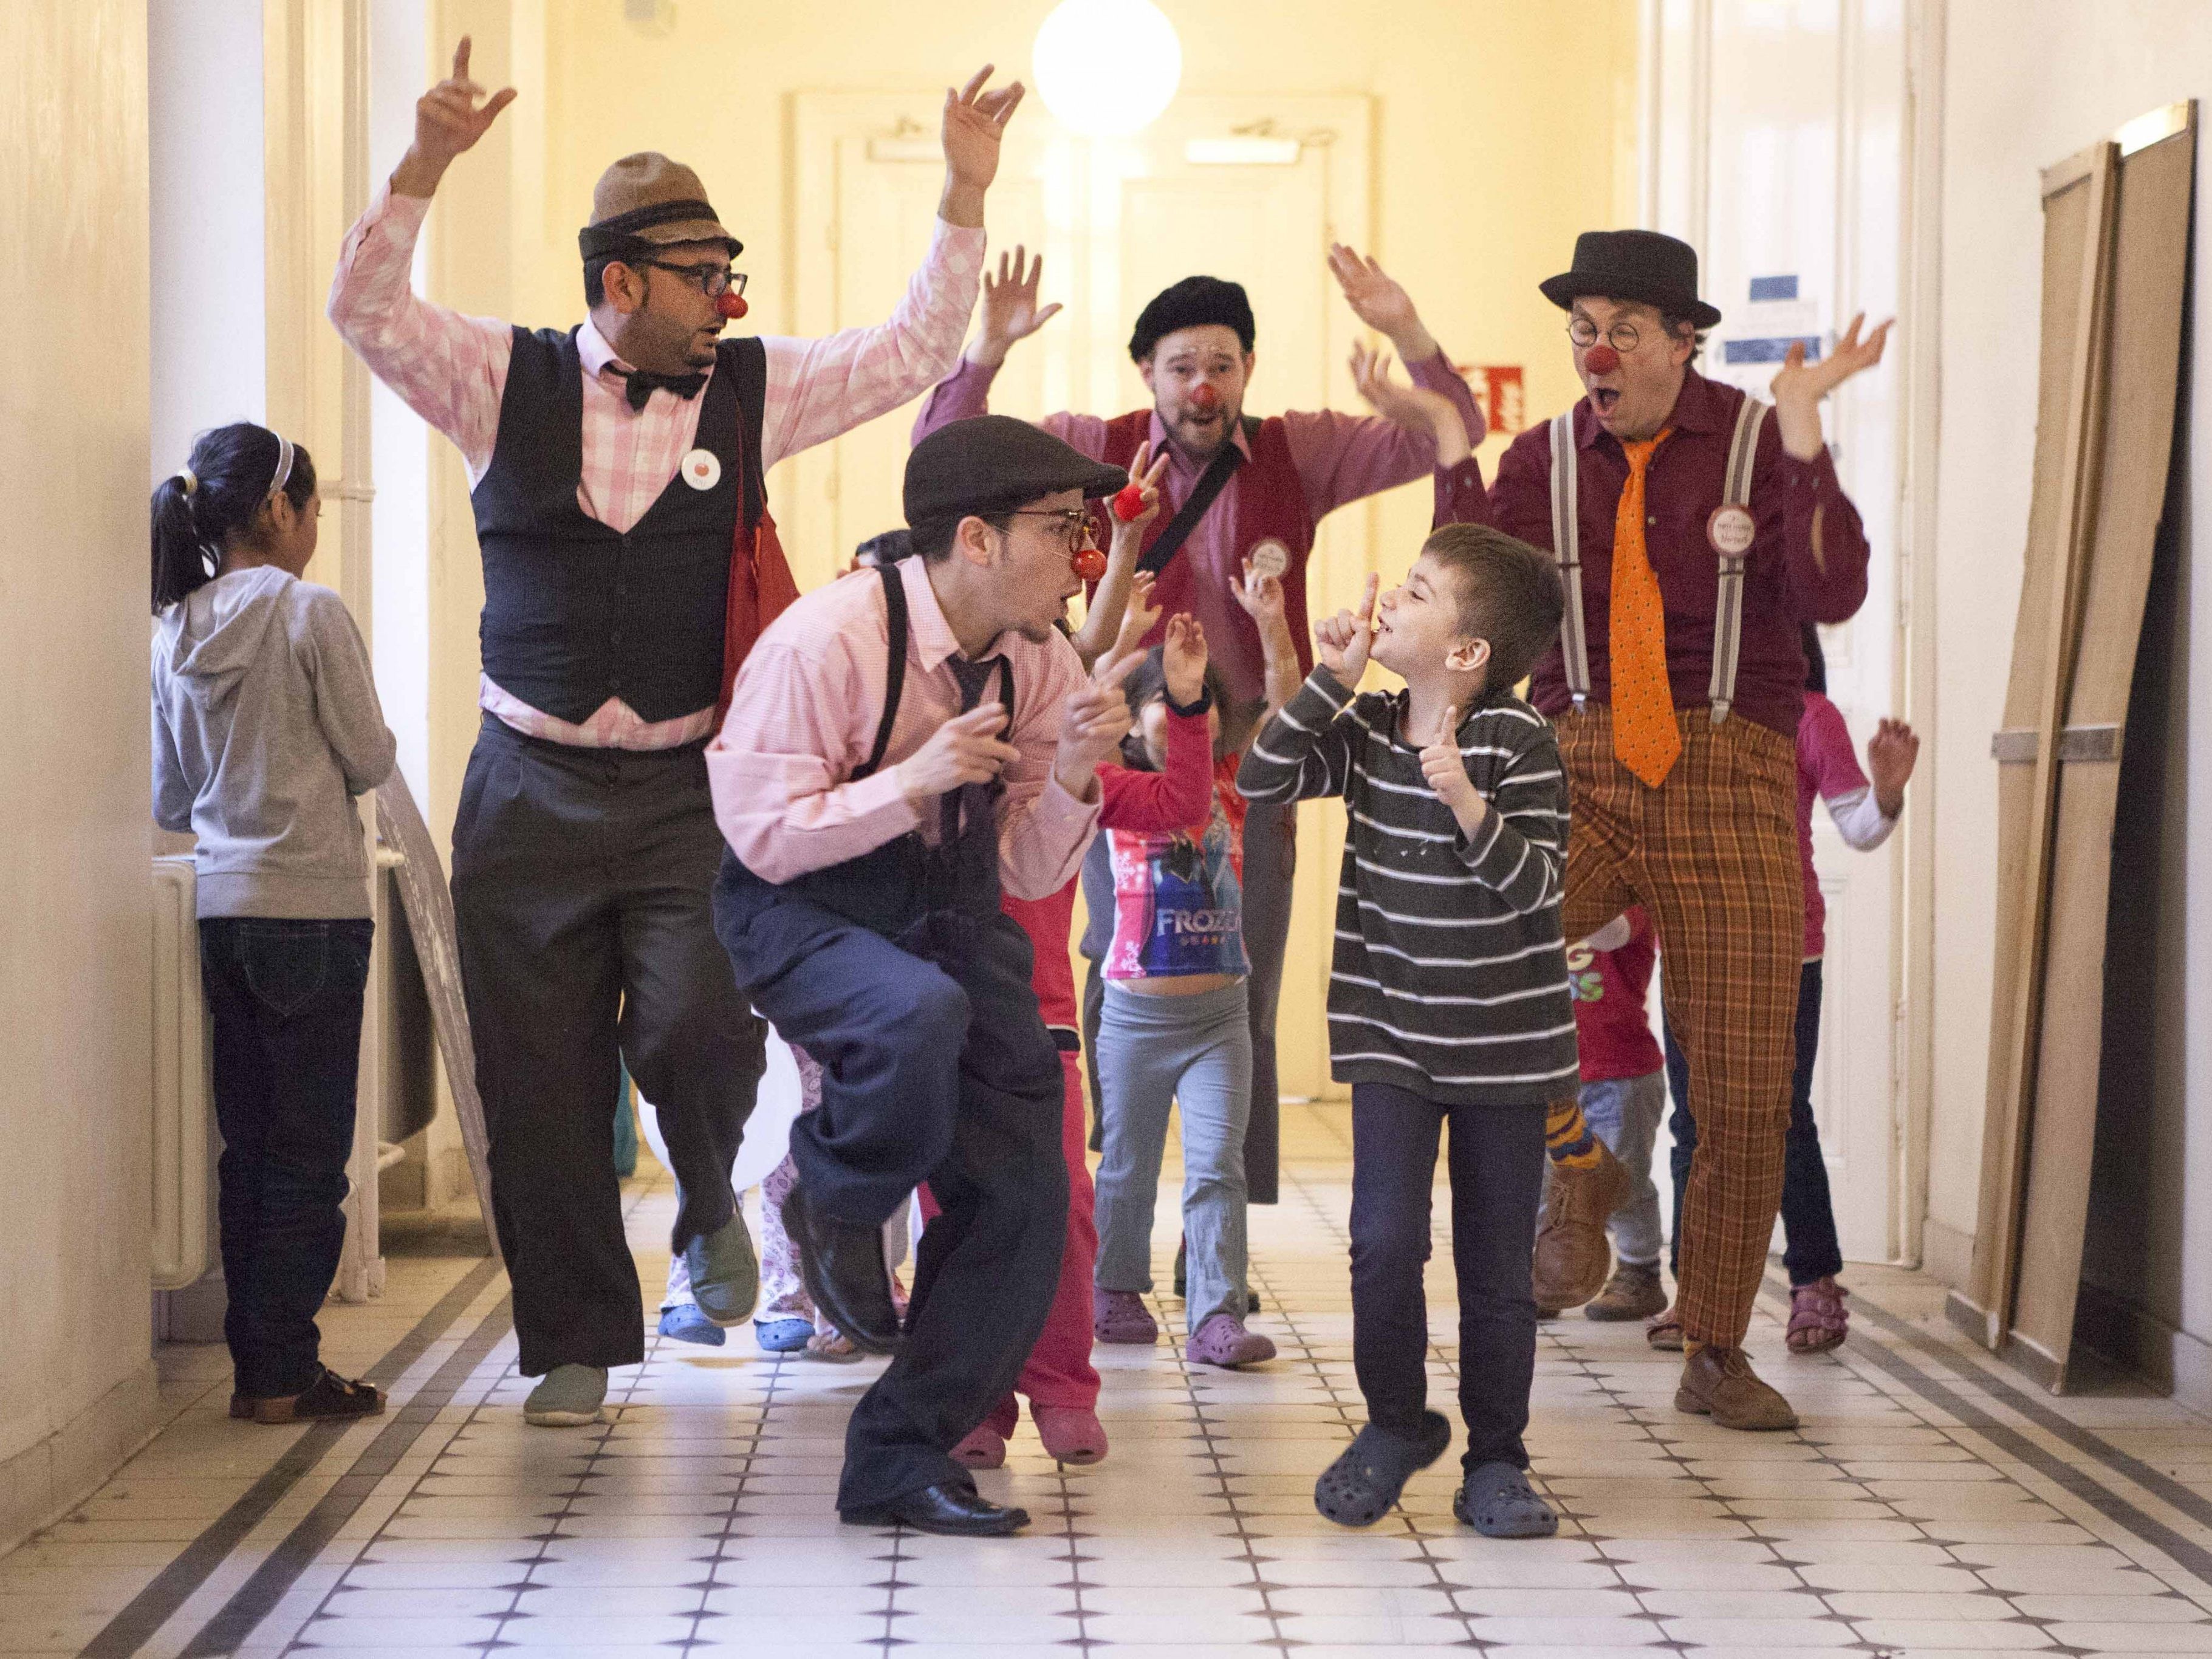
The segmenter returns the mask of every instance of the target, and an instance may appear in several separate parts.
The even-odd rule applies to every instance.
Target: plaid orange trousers
[[[1662,994],[1668,1021],[1689,1062],[1698,1137],[1682,1210],[1677,1305],[1686,1340],[1722,1346],[1741,1346],[1763,1273],[1781,1197],[1804,923],[1796,814],[1796,776],[1794,739],[1736,716],[1716,728],[1703,706],[1677,712],[1683,752],[1659,788],[1646,787],[1614,758],[1611,710],[1595,702],[1555,722],[1571,799],[1563,914],[1565,938],[1585,938],[1632,905],[1644,905],[1663,953]]]

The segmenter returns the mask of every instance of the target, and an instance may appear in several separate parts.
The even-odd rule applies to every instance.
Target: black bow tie
[[[686,400],[696,398],[706,384],[708,377],[705,371],[682,374],[663,374],[639,369],[617,370],[626,380],[628,401],[634,410],[643,410],[653,390],[665,389]]]

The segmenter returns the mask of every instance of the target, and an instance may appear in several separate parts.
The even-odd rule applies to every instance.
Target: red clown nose
[[[1219,406],[1219,395],[1211,382],[1201,382],[1191,393],[1188,399],[1189,405],[1194,410],[1202,413],[1212,412]]]
[[[1103,580],[1108,569],[1108,558],[1104,552],[1094,546],[1089,546],[1073,556],[1072,562],[1074,574],[1087,583]]]
[[[1584,366],[1589,373],[1601,375],[1611,374],[1619,368],[1620,361],[1620,354],[1609,345],[1601,343],[1589,348],[1585,353]]]
[[[1140,484],[1132,482],[1118,492],[1113,498],[1112,507],[1115,518],[1124,523],[1134,520],[1144,510],[1144,490]]]
[[[716,299],[717,307],[722,318],[731,320],[740,319],[748,314],[749,306],[745,299],[732,289],[725,292]]]

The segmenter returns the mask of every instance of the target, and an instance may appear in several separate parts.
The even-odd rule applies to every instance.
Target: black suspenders
[[[902,696],[910,629],[908,603],[897,563],[875,567],[884,588],[887,615],[887,655],[884,705],[868,759],[851,774],[848,781],[856,781],[872,775],[881,767],[890,744]],[[1013,695],[1010,661],[1002,656],[999,660],[1000,694],[1011,727],[1013,711]]]

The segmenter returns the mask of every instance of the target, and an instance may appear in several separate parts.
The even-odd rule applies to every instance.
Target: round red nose
[[[749,305],[743,296],[733,291],[726,291],[717,299],[717,307],[720,315],[726,319],[736,320],[748,315]]]
[[[1087,583],[1101,580],[1107,573],[1108,562],[1106,553],[1095,547],[1087,547],[1073,557],[1072,562],[1075,574]]]
[[[1601,343],[1588,348],[1584,358],[1585,368],[1591,374],[1609,374],[1618,368],[1620,362],[1620,354],[1609,345]]]
[[[1188,400],[1191,408],[1200,412],[1211,412],[1218,408],[1220,401],[1218,393],[1211,383],[1201,383],[1193,391]]]
[[[1142,486],[1133,482],[1116,493],[1113,499],[1113,512],[1118,520],[1127,523],[1134,520],[1144,511],[1144,493]]]

